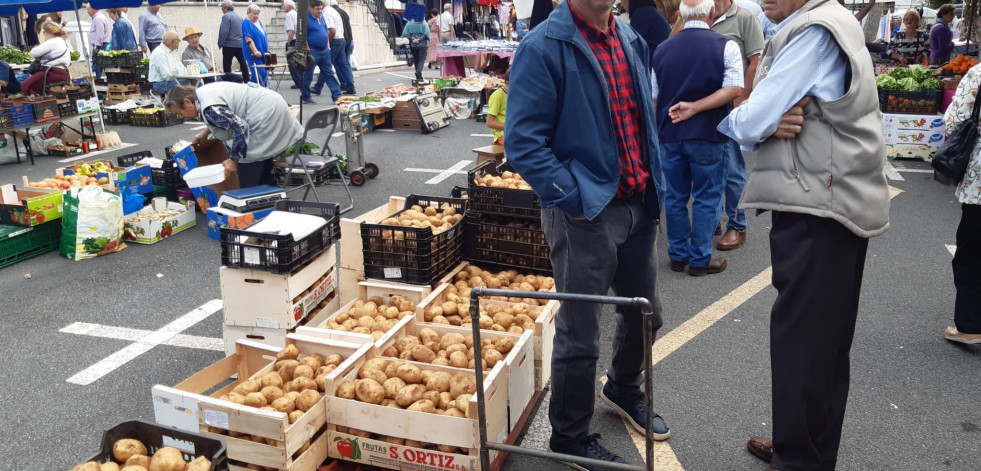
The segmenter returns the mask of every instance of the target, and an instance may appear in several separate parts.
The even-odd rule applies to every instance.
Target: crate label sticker
[[[384,268],[384,278],[401,278],[402,274],[401,269],[397,267],[388,267]]]
[[[245,263],[250,264],[260,264],[260,254],[259,250],[255,248],[245,247],[243,251],[243,258]]]
[[[227,413],[218,411],[209,410],[205,410],[205,423],[211,426],[223,429],[229,429],[229,417]]]
[[[298,321],[314,310],[319,303],[333,290],[334,282],[334,278],[332,272],[321,280],[313,290],[300,304],[299,311],[295,313],[295,320]]]
[[[187,441],[174,438],[166,435],[162,435],[162,441],[164,446],[169,446],[183,451],[192,455],[196,455],[196,449],[194,443],[191,441]]]
[[[264,317],[256,317],[256,327],[275,329],[279,329],[279,323],[277,319]]]
[[[455,237],[456,228],[447,231],[447,240],[452,239]]]
[[[466,455],[446,453],[391,444],[340,433],[333,432],[328,435],[329,439],[328,455],[333,457],[386,468],[408,471],[473,471],[480,468],[476,458]]]

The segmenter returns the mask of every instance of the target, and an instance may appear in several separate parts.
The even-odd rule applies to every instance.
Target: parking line
[[[158,345],[162,344],[172,339],[185,330],[196,324],[222,308],[222,300],[214,299],[159,329],[152,332],[126,347],[112,354],[93,365],[65,380],[73,384],[84,385],[91,384],[107,374],[122,366]]]
[[[461,161],[449,168],[443,171],[436,176],[425,182],[427,184],[437,184],[448,178],[472,163],[472,161],[468,160],[461,160]]]
[[[152,331],[87,323],[76,322],[60,330],[59,332],[121,340],[138,341],[152,333]],[[224,351],[223,339],[218,338],[204,337],[179,334],[161,344],[165,345],[219,351]]]

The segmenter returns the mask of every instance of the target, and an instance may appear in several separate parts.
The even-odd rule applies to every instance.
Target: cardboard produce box
[[[183,204],[169,201],[162,197],[152,199],[151,203],[136,213],[124,219],[124,240],[145,244],[152,244],[195,225],[196,217],[194,210],[195,202],[187,202]],[[176,211],[176,214],[165,217],[155,217],[154,213],[165,210]]]
[[[199,166],[220,164],[228,158],[228,151],[223,142],[219,140],[210,140],[199,146],[189,146],[174,154],[174,160],[182,175]],[[208,208],[217,206],[219,197],[226,191],[240,188],[237,174],[232,176],[221,183],[205,187],[191,188],[201,212],[206,214]]]
[[[0,185],[0,223],[31,227],[49,221],[61,218],[63,214],[63,190],[58,189],[34,188],[27,188],[19,190],[12,184]]]
[[[149,194],[153,193],[152,169],[149,165],[142,164],[119,169],[114,178],[119,194]]]
[[[887,144],[885,147],[887,158],[891,160],[897,158],[918,159],[928,162],[932,161],[933,155],[937,149],[927,145],[909,144]]]
[[[208,237],[216,240],[220,240],[220,227],[228,227],[238,229],[242,229],[267,216],[275,209],[269,208],[244,213],[225,208],[217,207],[211,207],[206,210],[207,219]]]
[[[937,114],[925,115],[903,114],[897,114],[883,113],[883,128],[887,130],[891,129],[896,130],[916,130],[933,133],[944,133],[945,127],[943,120],[943,115]]]
[[[946,137],[943,131],[938,132],[913,130],[884,130],[885,144],[903,144],[924,145],[934,149],[940,147],[945,141]]]

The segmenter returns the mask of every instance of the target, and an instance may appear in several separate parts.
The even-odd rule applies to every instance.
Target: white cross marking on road
[[[884,174],[889,180],[893,180],[904,181],[904,178],[900,174],[896,168],[892,163],[887,161],[884,167]]]
[[[954,256],[956,251],[956,245],[946,244],[945,245],[946,249],[950,252],[952,256]]]
[[[76,322],[63,328],[59,332],[72,334],[132,341],[136,343],[153,332],[153,331],[80,322]],[[219,351],[224,351],[223,339],[215,338],[178,334],[171,339],[163,342],[163,345]]]
[[[468,160],[462,160],[449,168],[444,170],[423,169],[411,168],[406,168],[405,171],[412,171],[430,173],[437,173],[439,174],[424,183],[428,184],[438,184],[444,180],[455,174],[465,173],[467,172],[461,170],[472,163],[472,161]]]
[[[102,377],[157,346],[168,342],[174,339],[182,332],[213,314],[222,308],[222,300],[214,299],[159,329],[149,333],[128,346],[112,354],[93,365],[65,380],[73,384],[86,385],[91,384]]]

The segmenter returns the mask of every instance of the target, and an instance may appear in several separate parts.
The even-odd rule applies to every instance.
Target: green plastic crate
[[[61,235],[61,220],[42,224],[29,228],[14,226],[0,225],[0,269],[8,267],[33,257],[45,254],[58,248]]]

